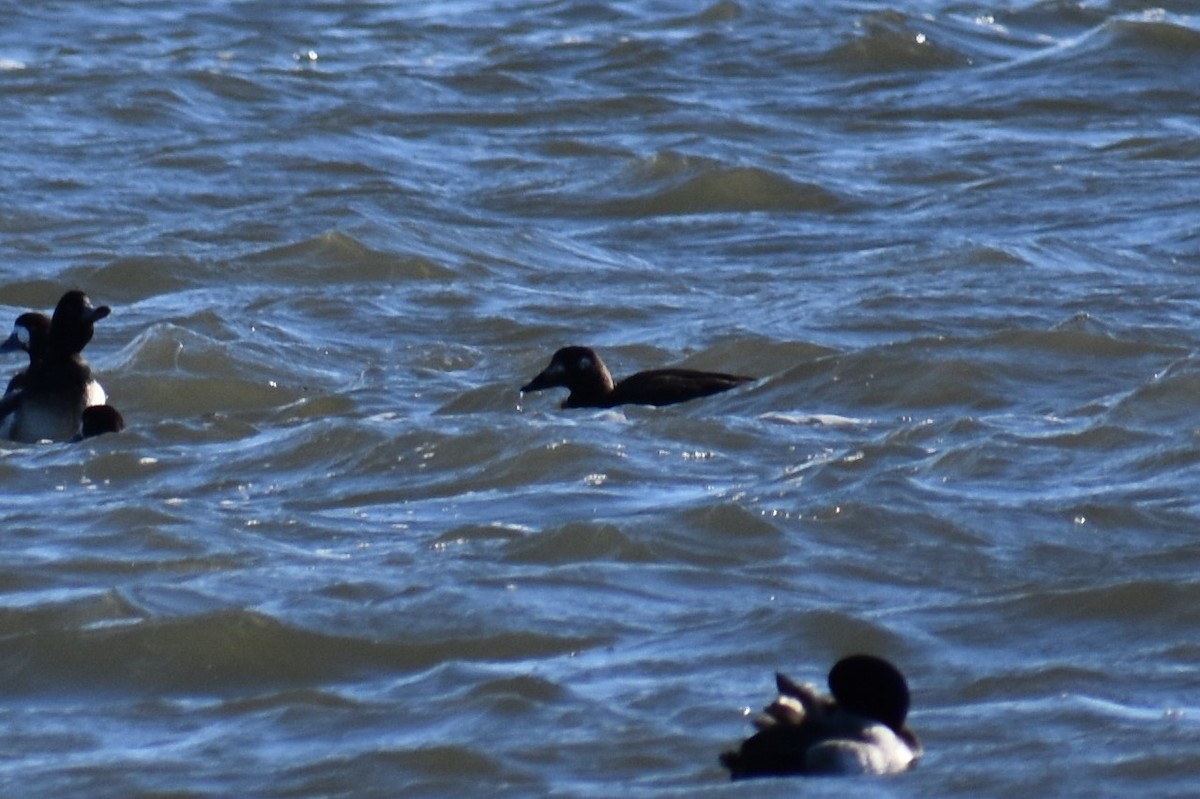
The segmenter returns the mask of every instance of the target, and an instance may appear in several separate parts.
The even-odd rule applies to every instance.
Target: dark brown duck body
[[[615,383],[603,362],[591,348],[571,345],[557,350],[547,367],[520,390],[524,393],[558,387],[567,388],[570,392],[562,408],[608,408],[626,404],[664,406],[680,403],[726,391],[756,378],[722,373],[670,368],[639,372]]]
[[[906,771],[923,754],[919,741],[905,723],[910,699],[906,679],[890,662],[871,655],[852,655],[837,662],[828,676],[832,696],[821,695],[814,686],[796,683],[780,673],[775,676],[780,696],[765,709],[765,715],[755,722],[760,731],[720,757],[734,779],[804,775],[839,775],[892,774]]]

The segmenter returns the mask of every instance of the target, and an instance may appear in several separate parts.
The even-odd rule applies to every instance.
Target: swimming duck
[[[679,403],[725,391],[756,379],[750,377],[720,373],[670,368],[639,372],[615,383],[604,363],[592,349],[580,346],[569,346],[557,350],[546,368],[520,389],[523,393],[564,386],[570,393],[561,408],[609,408],[624,404],[663,406]]]
[[[743,742],[738,749],[724,752],[719,759],[729,769],[734,780],[756,777],[799,775],[893,774],[905,771],[923,754],[919,741],[905,723],[911,696],[905,679],[896,667],[880,657],[858,654],[837,661],[827,679],[832,696],[823,696],[815,686],[796,683],[782,674],[775,674],[779,695],[765,710],[766,715],[755,722],[760,731]]]
[[[102,405],[107,400],[103,390],[92,379],[90,368],[80,353],[93,336],[95,323],[110,313],[108,306],[94,307],[85,293],[69,290],[60,300],[52,316],[44,350],[32,335],[34,328],[24,327],[30,334],[29,342],[30,366],[18,380],[15,389],[0,398],[0,420],[12,414],[9,437],[16,441],[71,440],[80,430],[83,410],[90,405]],[[18,349],[22,334],[17,330]]]

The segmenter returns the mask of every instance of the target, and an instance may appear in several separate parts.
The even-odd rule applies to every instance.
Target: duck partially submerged
[[[859,654],[844,658],[836,663],[827,677],[832,696],[822,695],[815,686],[797,683],[782,674],[775,674],[779,695],[765,710],[765,716],[755,721],[760,731],[743,742],[738,749],[725,752],[719,758],[734,780],[758,777],[812,775],[894,774],[908,770],[922,754],[921,744],[905,723],[911,701],[907,681],[895,666],[880,657]]]
[[[625,404],[661,406],[676,404],[722,392],[754,380],[747,376],[673,368],[642,371],[615,383],[604,363],[590,347],[568,346],[555,352],[549,365],[519,390],[530,393],[560,386],[571,392],[562,404],[562,408],[609,408]]]

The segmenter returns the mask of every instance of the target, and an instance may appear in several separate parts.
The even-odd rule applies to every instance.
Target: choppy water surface
[[[132,429],[82,445],[7,446],[1,455],[3,549],[0,570],[0,793],[48,796],[844,796],[1194,796],[1200,789],[1200,439],[1200,222],[1200,19],[1191,3],[696,3],[464,2],[442,3],[7,3],[0,28],[1,311],[6,321],[76,285],[112,308],[87,354]],[[886,654],[909,674],[927,755],[915,772],[889,781],[729,784],[715,757],[751,729],[742,711],[769,700],[774,668],[811,681],[852,650]],[[753,387],[676,408],[563,412],[554,394],[520,397],[516,390],[564,343],[594,345],[618,375],[672,363],[762,376]]]

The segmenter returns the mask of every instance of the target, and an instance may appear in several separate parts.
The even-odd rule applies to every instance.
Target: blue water
[[[130,429],[81,444],[9,445],[1,450],[0,794],[30,796],[845,796],[1194,796],[1200,789],[1198,667],[1200,300],[1200,124],[1200,18],[1192,3],[596,3],[7,3],[0,14],[0,311],[47,310],[71,286],[114,308],[85,352]],[[908,674],[925,757],[912,773],[885,780],[729,783],[716,755],[752,731],[746,712],[770,701],[774,669],[818,683],[841,654],[881,653]],[[517,392],[565,344],[593,345],[617,376],[669,364],[757,375],[754,386],[675,408],[561,411],[558,394]]]

